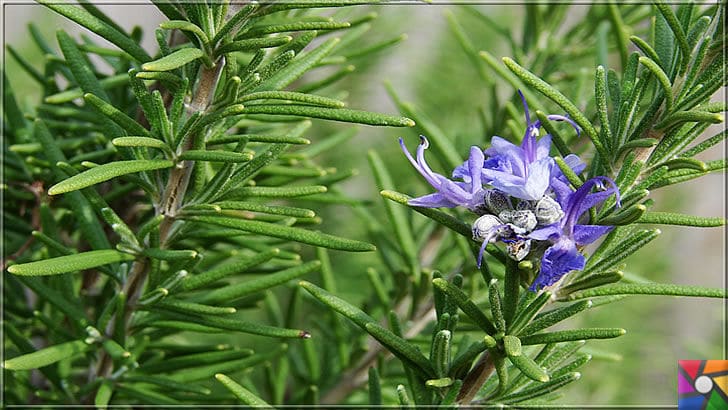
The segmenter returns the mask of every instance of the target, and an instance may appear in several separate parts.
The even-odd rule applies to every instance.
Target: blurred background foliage
[[[524,5],[481,5],[465,6],[433,5],[394,5],[366,6],[367,11],[379,14],[367,36],[350,46],[355,49],[385,41],[402,32],[408,36],[403,42],[366,57],[349,59],[356,71],[331,87],[334,91],[347,90],[349,106],[391,113],[398,111],[382,82],[387,80],[399,96],[425,114],[454,141],[464,159],[470,145],[486,146],[492,136],[517,137],[504,122],[506,103],[515,103],[515,89],[486,67],[480,73],[458,41],[456,31],[465,36],[476,50],[485,50],[498,60],[504,55],[526,63],[543,53],[544,39],[531,40],[523,28],[532,25],[548,26],[548,21],[527,21]],[[582,370],[584,377],[564,390],[563,405],[597,404],[674,405],[676,394],[677,359],[724,358],[724,322],[720,321],[723,302],[717,299],[636,296],[583,314],[561,326],[618,326],[627,329],[627,335],[616,340],[591,342],[588,350],[596,359]],[[627,261],[627,271],[655,281],[721,287],[725,272],[725,229],[699,229],[667,226],[661,237]],[[578,25],[573,41],[548,50],[555,59],[543,63],[541,74],[586,112],[593,93],[593,68],[598,64],[619,68],[618,50],[611,46],[601,50],[597,45],[601,34],[612,45],[605,6],[572,5],[552,12],[567,13],[567,25],[551,28],[555,37]],[[345,193],[359,200],[375,217],[385,212],[367,161],[367,152],[374,148],[395,177],[396,189],[414,196],[426,193],[418,175],[406,161],[395,140],[401,136],[413,146],[417,130],[359,127],[358,133],[347,143],[320,159],[322,164],[339,169],[355,169],[359,174],[342,185]],[[656,192],[656,210],[673,211],[705,216],[725,214],[725,175],[719,173]],[[373,301],[373,295],[366,268],[383,269],[375,255],[329,251],[337,282],[337,295],[356,305]],[[71,25],[42,6],[5,5],[6,39],[32,63],[43,57],[25,36],[25,23],[33,21],[51,38],[56,27]],[[366,231],[349,205],[302,203],[316,208],[323,221],[321,231],[352,238],[366,238]],[[152,32],[162,17],[153,7],[103,6],[127,28],[142,14],[148,20],[145,41],[147,50],[153,42]],[[18,69],[17,62],[5,53],[4,69],[26,109],[38,102],[37,84]],[[264,351],[269,339],[246,335],[195,335],[196,340],[238,345]],[[310,329],[315,338],[301,343],[311,343],[321,335],[319,318],[310,312],[310,302],[291,306],[296,327]],[[631,5],[628,15],[634,34],[647,35],[649,6]],[[317,120],[306,136],[312,141],[348,126]],[[261,380],[281,362],[253,368],[242,378],[242,383]],[[557,57],[562,49],[579,46],[585,50],[580,58],[566,61]],[[292,292],[301,292],[293,285],[276,289],[279,301],[288,300]],[[702,154],[701,160],[716,159],[725,148],[725,142]],[[361,331],[341,320],[348,336],[362,344]],[[361,389],[347,398],[349,403],[366,402],[366,396]],[[543,108],[547,113],[562,114],[544,98]],[[339,15],[362,14],[361,7],[339,11]],[[598,360],[618,351],[621,361]],[[305,345],[298,344],[288,357],[303,353]],[[439,166],[434,170],[447,174],[446,167]],[[262,308],[260,315],[276,315]],[[423,218],[418,214],[408,213],[410,218]],[[587,139],[575,143],[587,146]],[[351,346],[353,352],[365,347]],[[302,83],[316,78],[302,78]]]

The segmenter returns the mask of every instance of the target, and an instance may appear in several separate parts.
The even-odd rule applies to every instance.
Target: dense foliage
[[[561,323],[577,314],[637,294],[725,298],[725,290],[658,283],[625,272],[624,260],[660,235],[653,225],[724,226],[725,219],[654,211],[651,191],[725,170],[725,159],[703,162],[695,156],[725,141],[726,132],[706,136],[709,125],[723,122],[724,103],[710,100],[726,83],[723,5],[595,5],[577,22],[568,21],[570,5],[524,5],[522,29],[514,31],[474,6],[445,8],[451,42],[441,58],[456,65],[468,62],[478,75],[465,82],[489,95],[487,110],[442,85],[453,80],[444,70],[428,70],[427,95],[459,121],[469,120],[468,135],[452,135],[447,125],[401,97],[401,83],[385,85],[401,116],[347,107],[347,92],[363,88],[347,79],[358,65],[376,75],[376,60],[404,39],[400,32],[371,30],[378,20],[387,21],[356,1],[310,0],[297,2],[202,3],[153,2],[168,19],[154,32],[159,48],[151,55],[141,47],[142,29],[125,30],[91,3],[40,3],[108,41],[110,45],[58,30],[55,43],[30,24],[31,41],[45,56],[42,62],[29,62],[11,45],[7,51],[42,89],[41,101],[29,108],[19,102],[22,92],[4,71],[3,188],[4,396],[7,404],[229,404],[239,402],[255,406],[291,404],[398,404],[402,405],[537,404],[558,400],[561,388],[581,378],[577,370],[594,356],[583,348],[586,340],[615,338],[626,333],[621,327],[575,327]],[[406,128],[396,160],[371,149],[366,157],[383,200],[379,205],[347,195],[342,185],[357,174],[350,168],[335,169],[328,163],[361,156],[353,127],[330,128],[323,121]],[[494,30],[508,49],[500,62],[469,31]],[[352,208],[343,228],[326,224],[330,204]],[[328,250],[367,253],[355,259],[342,258]],[[414,183],[410,162],[431,185]]]

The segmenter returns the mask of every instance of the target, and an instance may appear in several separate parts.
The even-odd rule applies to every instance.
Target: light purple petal
[[[583,172],[586,167],[586,163],[583,162],[576,154],[570,154],[564,157],[564,161],[577,175]]]
[[[453,172],[452,173],[452,178],[457,178],[461,179],[465,182],[469,183],[471,181],[471,177],[469,173],[468,165],[467,161],[462,164],[454,168]]]
[[[442,183],[438,189],[441,194],[452,202],[458,204],[463,205],[469,202],[473,195],[465,189],[459,184],[466,185],[463,183],[458,184],[458,183],[451,181],[447,180]]]
[[[519,176],[516,176],[510,173],[496,170],[487,169],[483,169],[481,174],[484,182],[492,184],[494,187],[498,188],[498,185],[523,185],[525,182],[523,178]]]
[[[510,163],[514,174],[522,176],[525,169],[525,154],[522,148],[498,136],[494,136],[491,140],[491,146],[484,153],[490,157],[497,156],[501,156],[505,161]]]
[[[470,188],[471,193],[474,193],[481,189],[482,189],[481,174],[481,170],[483,169],[484,161],[484,155],[481,149],[473,145],[470,150],[470,154],[468,162],[469,171],[471,178],[471,190]]]
[[[413,158],[404,143],[403,139],[399,137],[399,143],[403,152],[406,156],[409,161],[413,166],[425,179],[431,185],[436,188],[439,186],[439,181],[436,180],[429,169],[429,167],[423,168],[421,164]],[[422,137],[421,136],[423,143],[419,145],[417,150],[419,154],[419,152],[424,149],[428,143],[426,138]]]
[[[559,121],[564,121],[569,123],[575,130],[577,134],[577,136],[580,136],[580,129],[579,127],[574,121],[569,118],[565,116],[559,115],[549,115],[546,117],[550,120]]]
[[[446,197],[439,193],[434,193],[411,199],[408,202],[409,205],[421,207],[432,208],[444,207],[451,208],[457,206],[458,204],[451,201],[446,198]]]
[[[537,143],[536,150],[536,159],[540,159],[548,157],[549,155],[551,144],[551,135],[546,135],[540,139]]]
[[[537,200],[542,198],[549,185],[551,174],[551,168],[555,162],[549,156],[532,163],[528,167],[528,176],[525,182],[525,196],[518,198],[530,200]]]

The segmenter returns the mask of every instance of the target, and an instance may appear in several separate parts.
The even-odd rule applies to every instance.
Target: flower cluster
[[[465,207],[479,216],[472,225],[473,239],[482,243],[477,262],[479,267],[487,243],[501,242],[505,244],[508,255],[519,262],[527,258],[536,259],[540,256],[540,272],[529,289],[533,291],[556,284],[567,272],[584,269],[585,259],[578,248],[593,242],[611,230],[612,226],[580,224],[582,217],[590,209],[602,203],[611,195],[615,195],[619,205],[619,193],[614,181],[600,175],[587,181],[574,190],[550,154],[551,136],[545,135],[539,139],[540,121],[531,122],[528,105],[520,92],[524,107],[527,127],[520,147],[497,136],[492,137],[490,148],[484,151],[475,146],[471,147],[468,160],[453,170],[452,180],[431,170],[423,155],[429,144],[423,135],[414,159],[400,138],[400,146],[411,163],[438,192],[409,200],[410,205],[422,207]],[[586,166],[575,154],[564,157],[565,163],[578,175]],[[566,116],[549,115],[547,119],[568,122],[579,132],[578,126]]]

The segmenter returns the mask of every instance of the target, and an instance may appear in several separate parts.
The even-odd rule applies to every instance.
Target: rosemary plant
[[[142,29],[125,30],[91,3],[65,4],[43,0],[41,4],[107,40],[112,47],[62,31],[49,40],[31,23],[30,38],[45,58],[33,64],[11,45],[8,52],[42,90],[42,101],[27,108],[8,72],[3,72],[3,298],[3,391],[5,404],[170,405],[244,404],[257,407],[287,405],[520,406],[558,403],[563,388],[582,377],[578,370],[594,357],[586,341],[619,337],[630,329],[574,326],[566,320],[634,294],[726,298],[726,290],[655,282],[628,272],[625,260],[660,235],[655,225],[722,227],[726,219],[655,211],[651,191],[725,170],[725,159],[704,162],[695,157],[725,140],[726,132],[706,136],[709,125],[723,122],[724,103],[710,100],[725,83],[724,5],[593,5],[579,22],[569,22],[569,5],[527,5],[518,34],[475,7],[445,7],[451,61],[470,62],[477,76],[465,82],[489,94],[488,109],[479,110],[454,136],[417,105],[403,100],[399,82],[385,85],[401,116],[347,108],[344,100],[355,64],[373,72],[381,52],[405,38],[398,32],[378,30],[376,13],[352,0],[193,3],[153,1],[167,19],[154,33],[159,48],[153,54],[141,47]],[[326,162],[345,153],[357,129],[322,126],[323,120],[388,127],[406,127],[396,158],[371,150],[366,157],[384,202],[375,204],[350,197],[342,187],[356,172],[331,168]],[[354,216],[339,232],[327,225],[328,204],[349,206]],[[500,62],[474,32],[495,31],[509,48]],[[442,70],[429,70],[427,97],[442,95]],[[401,182],[418,172],[430,186]]]
[[[321,222],[313,210],[295,204],[298,197],[338,201],[325,193],[351,174],[325,168],[315,158],[353,135],[350,129],[316,139],[325,143],[309,146],[310,118],[383,126],[412,126],[407,118],[351,109],[335,95],[315,93],[351,71],[345,56],[354,51],[344,46],[365,33],[371,14],[355,13],[344,19],[318,14],[313,7],[345,5],[349,2],[323,2],[238,5],[158,2],[157,7],[168,19],[154,32],[160,48],[153,56],[139,46],[140,29],[127,33],[92,4],[69,5],[52,2],[42,4],[111,42],[115,47],[102,46],[86,38],[80,43],[65,31],[56,32],[60,56],[34,26],[29,27],[36,45],[46,54],[43,67],[24,66],[43,87],[42,102],[26,115],[17,103],[12,84],[4,76],[6,131],[4,150],[6,254],[10,263],[5,280],[5,330],[7,351],[5,393],[9,403],[41,402],[45,403],[130,404],[226,403],[236,396],[247,402],[261,400],[224,375],[275,359],[287,349],[286,339],[306,339],[312,335],[277,317],[273,324],[248,312],[264,300],[269,309],[281,310],[273,287],[322,269],[320,261],[301,254],[300,244],[356,252],[375,250],[371,244],[319,232],[309,226]],[[207,334],[239,332],[270,337],[275,348],[256,353],[247,346],[219,344],[211,338],[174,343],[175,336],[188,332]],[[333,68],[334,74],[314,82],[297,81],[306,73],[321,67]],[[234,394],[205,386],[214,377]],[[40,328],[40,340],[32,340]],[[359,50],[363,55],[378,50]]]

